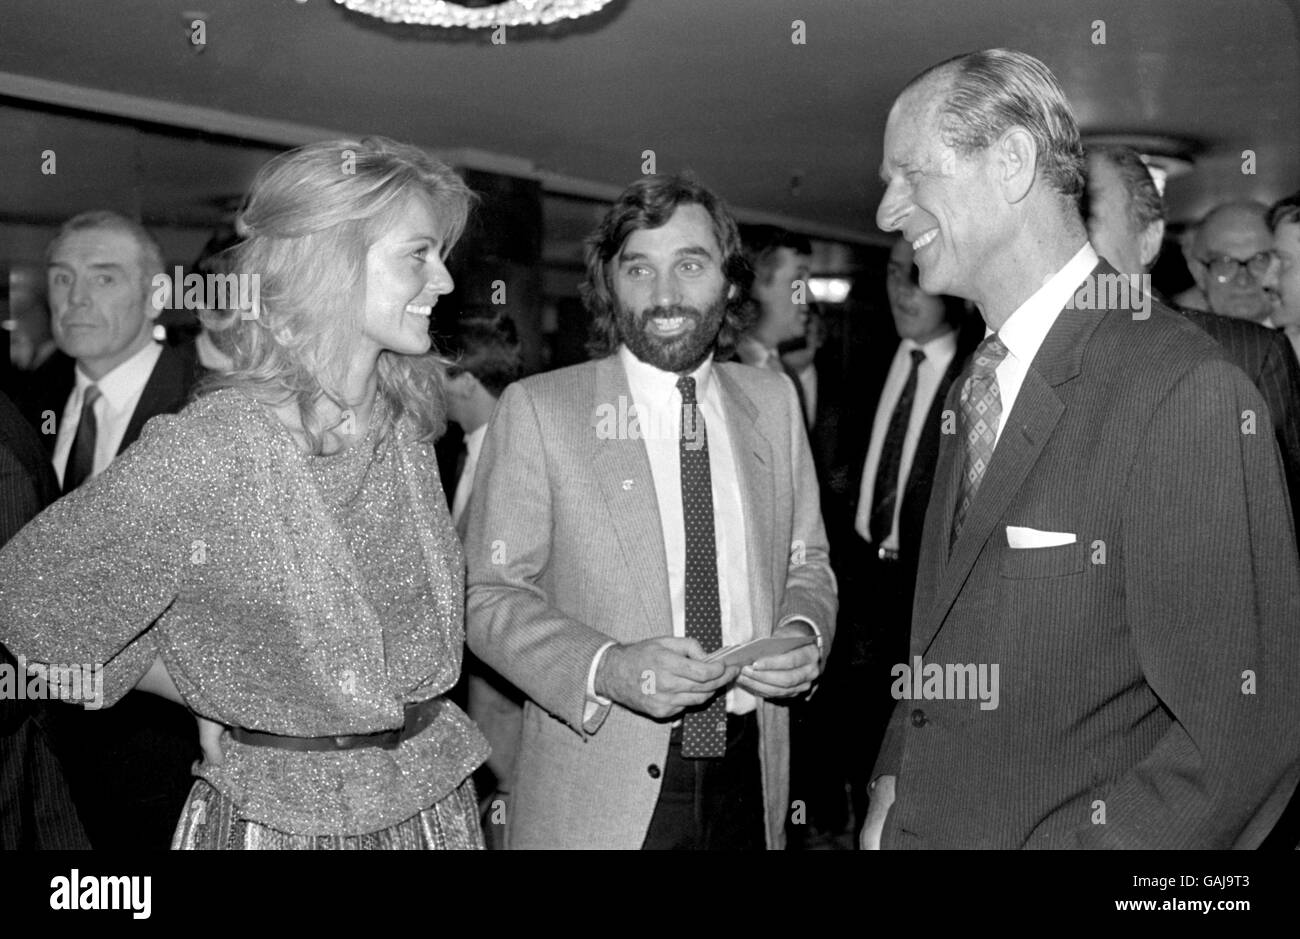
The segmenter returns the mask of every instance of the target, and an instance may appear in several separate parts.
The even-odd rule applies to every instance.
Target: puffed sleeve
[[[139,440],[100,475],[46,509],[0,550],[0,641],[31,664],[103,667],[103,703],[112,704],[139,682],[158,652],[151,626],[176,598],[191,552],[193,522],[187,522],[187,510],[198,487],[206,484],[204,434],[185,416],[164,415],[149,421]]]

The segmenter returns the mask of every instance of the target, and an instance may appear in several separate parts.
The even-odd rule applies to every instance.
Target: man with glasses
[[[1273,305],[1272,297],[1263,284],[1272,260],[1273,241],[1267,222],[1267,207],[1257,202],[1233,202],[1218,206],[1205,216],[1191,237],[1186,255],[1187,264],[1211,313],[1268,324]]]

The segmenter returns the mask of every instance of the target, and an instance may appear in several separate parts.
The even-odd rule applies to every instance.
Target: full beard
[[[726,302],[725,296],[721,296],[706,309],[680,305],[649,308],[637,314],[616,301],[616,322],[620,338],[638,359],[663,371],[685,374],[694,370],[712,353],[725,316]],[[652,318],[668,318],[683,317],[694,325],[678,336],[662,337],[654,335],[645,328]]]

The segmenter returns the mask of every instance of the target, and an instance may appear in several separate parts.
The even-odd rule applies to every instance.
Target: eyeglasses
[[[1268,272],[1274,257],[1272,250],[1260,252],[1243,261],[1227,255],[1220,255],[1208,258],[1196,258],[1197,262],[1204,266],[1219,284],[1227,283],[1237,277],[1239,271],[1243,268],[1257,281]]]

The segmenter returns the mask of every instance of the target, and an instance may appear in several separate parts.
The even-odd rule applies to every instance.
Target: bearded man
[[[523,380],[506,389],[486,434],[469,511],[467,637],[471,650],[528,695],[508,829],[511,848],[780,849],[789,806],[789,701],[810,691],[830,647],[837,608],[813,465],[794,388],[783,374],[713,360],[718,346],[734,340],[748,273],[734,219],[716,196],[690,179],[652,175],[627,187],[588,242],[584,297],[595,319],[594,361]],[[767,636],[803,637],[806,645],[739,665],[706,660],[713,651]]]

